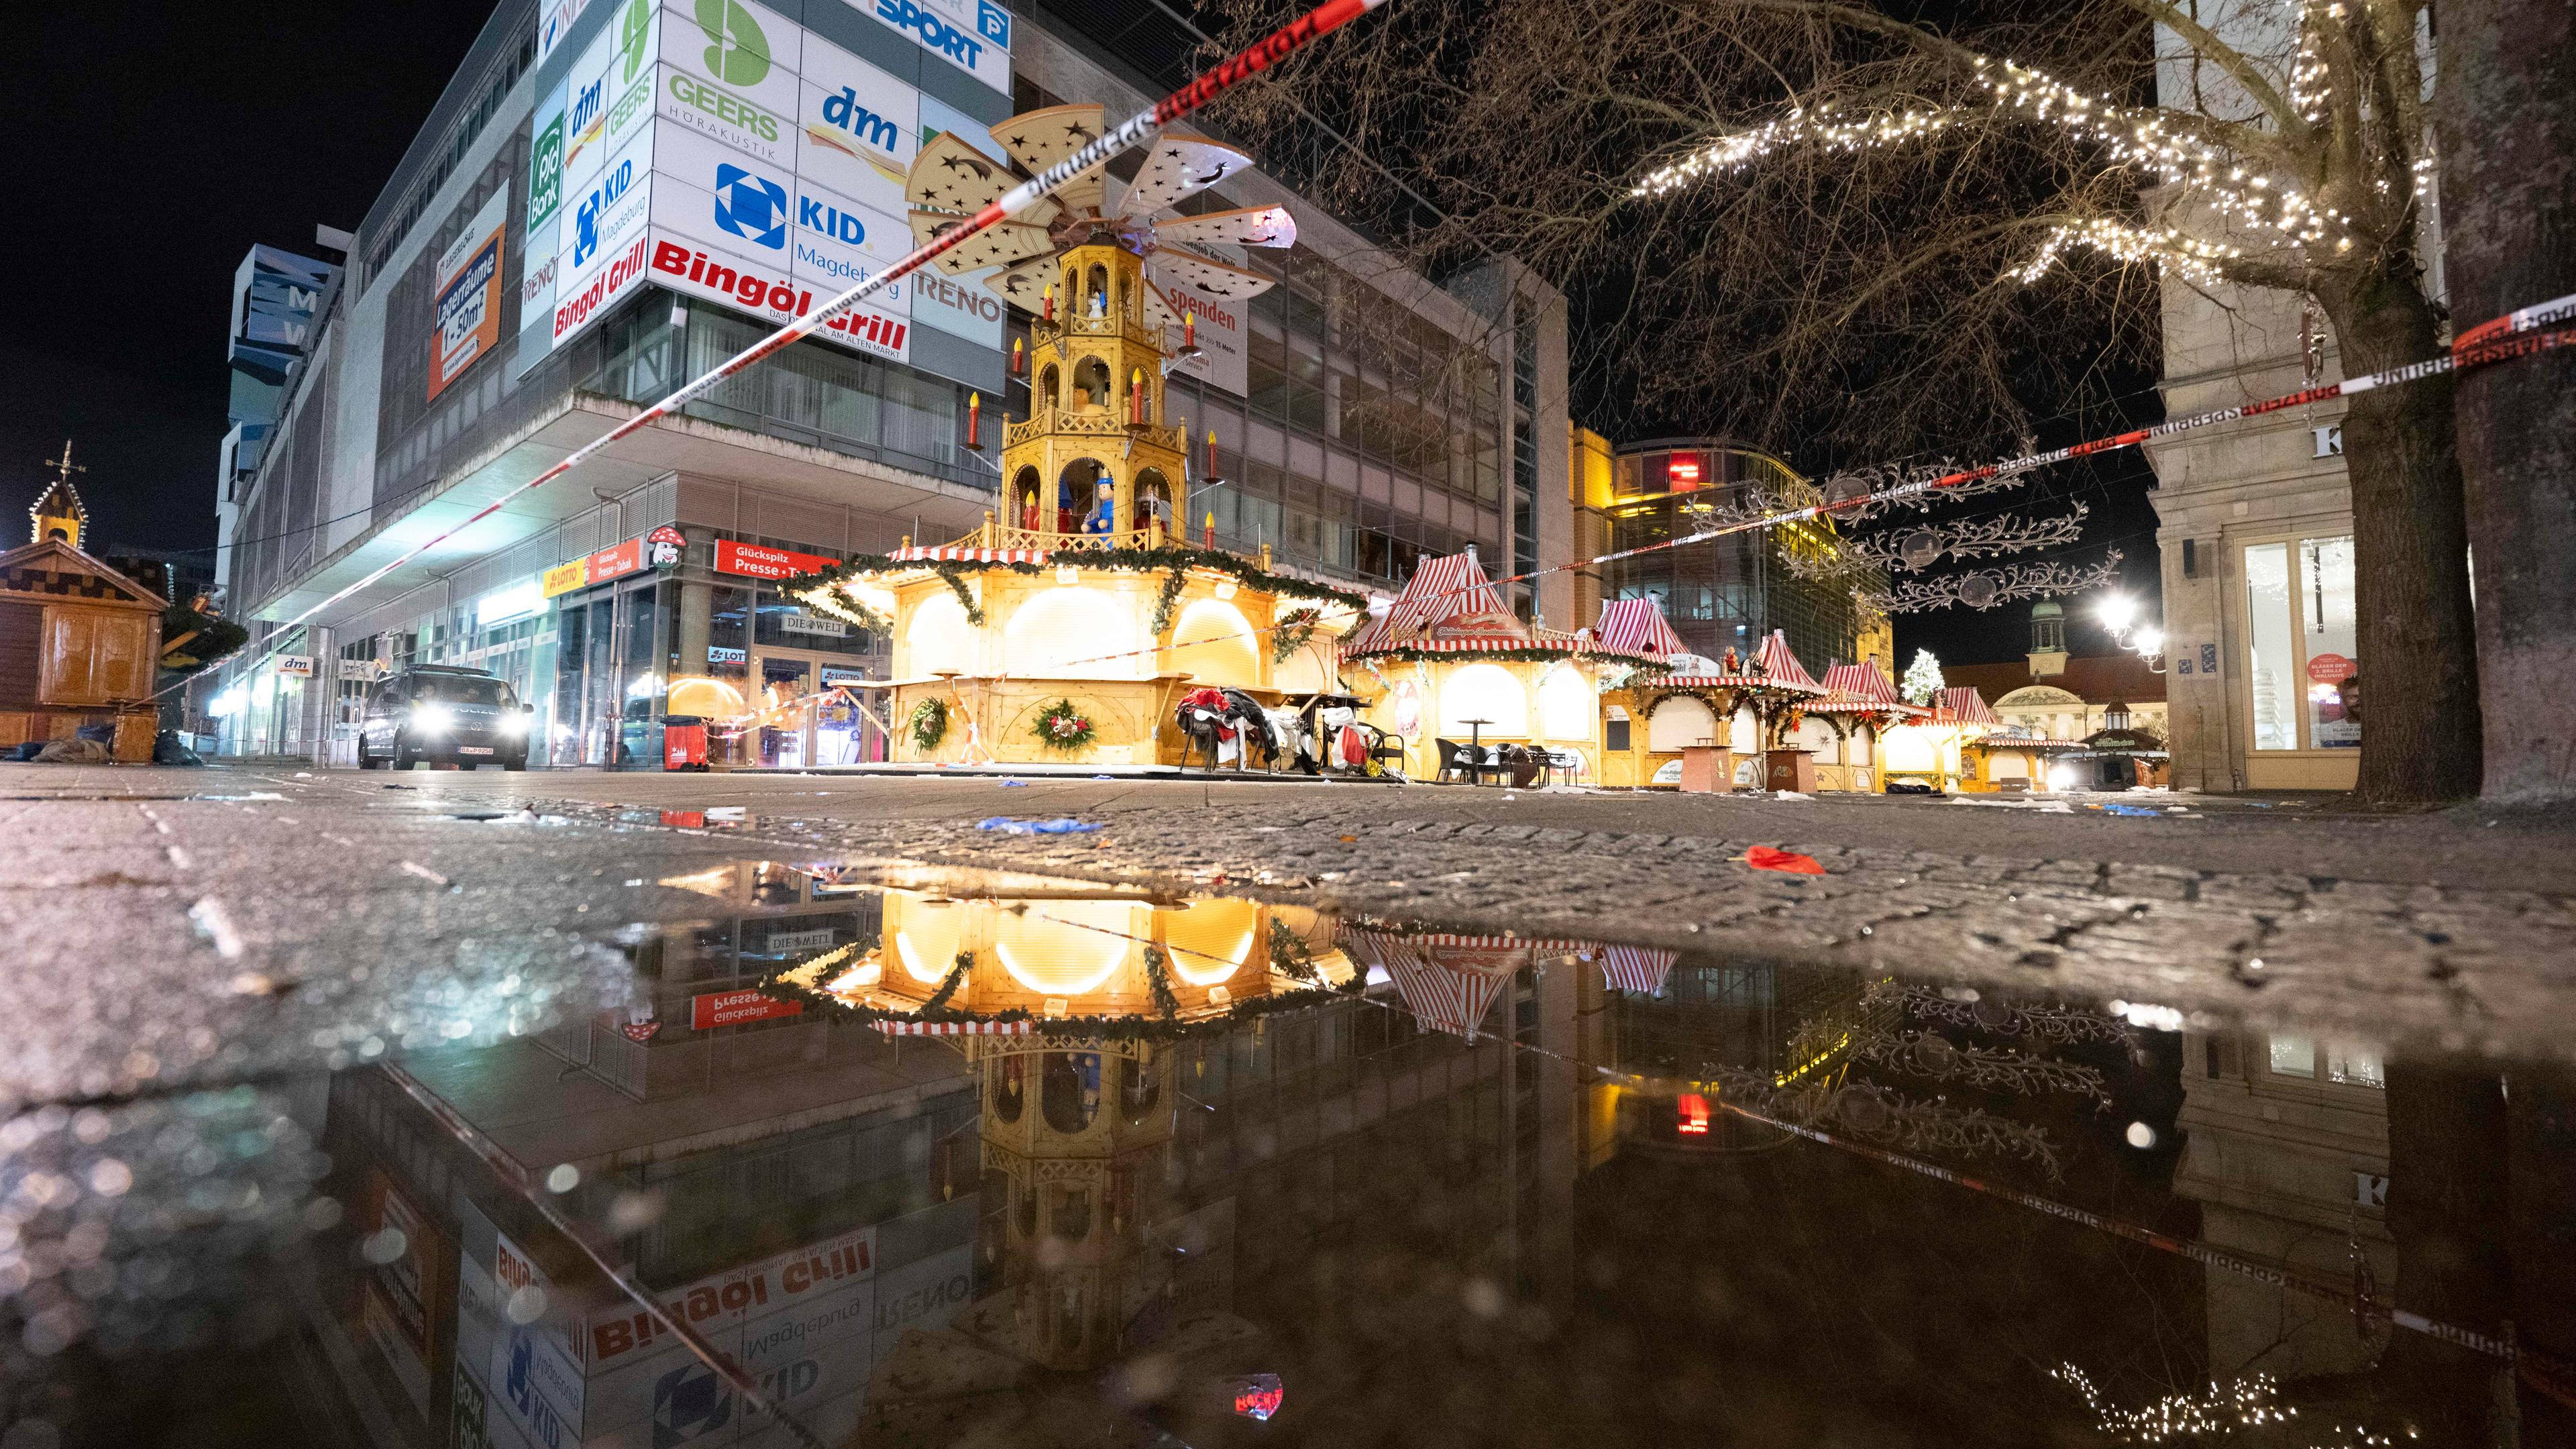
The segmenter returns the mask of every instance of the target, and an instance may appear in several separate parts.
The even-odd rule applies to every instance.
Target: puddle
[[[365,1004],[380,1020],[284,998],[280,1031],[302,1036],[258,1082],[21,1113],[0,1127],[0,1345],[13,1383],[6,1442],[142,1443],[216,1413],[262,1442],[307,1442],[315,1422],[367,1425],[378,1444],[1167,1445],[1413,1443],[2492,1443],[2508,1410],[2523,1443],[2563,1442],[2576,1420],[2576,1312],[2563,1288],[2575,1086],[2562,1066],[2463,1058],[2280,1018],[2189,1016],[2148,999],[2090,1000],[1968,987],[1937,969],[1875,974],[1553,936],[1465,935],[1221,896],[1179,897],[1024,875],[744,859],[595,883],[678,908],[574,938],[512,940]]]

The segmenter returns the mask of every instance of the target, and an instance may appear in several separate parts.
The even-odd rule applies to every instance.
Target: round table
[[[1471,786],[1481,784],[1484,762],[1481,752],[1480,735],[1482,725],[1492,723],[1491,719],[1466,719],[1458,722],[1469,724],[1471,732],[1470,748],[1475,767],[1469,771]]]

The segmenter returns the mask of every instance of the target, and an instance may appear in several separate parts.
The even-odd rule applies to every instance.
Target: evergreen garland
[[[878,574],[926,568],[946,579],[970,607],[970,622],[982,623],[981,613],[964,594],[963,580],[966,575],[998,570],[1033,576],[1063,565],[1148,572],[1203,568],[1229,575],[1242,584],[1280,597],[1297,598],[1364,611],[1368,600],[1362,594],[1264,570],[1229,552],[1169,543],[1161,548],[1066,548],[1055,550],[1048,561],[899,560],[887,555],[857,555],[835,567],[799,576],[789,582],[799,589],[827,587]]]
[[[1548,662],[1577,658],[1601,662],[1614,661],[1657,672],[1667,672],[1669,667],[1644,657],[1581,648],[1570,642],[1562,645],[1540,645],[1473,651],[1439,651],[1400,645],[1367,651],[1363,658],[1403,662],[1420,661],[1462,663],[1479,661]]]
[[[758,984],[762,990],[776,989],[848,1010],[864,1022],[885,1021],[947,1023],[986,1022],[1035,1022],[1038,1037],[1097,1038],[1109,1040],[1176,1040],[1225,1035],[1245,1023],[1275,1013],[1302,1010],[1360,994],[1366,987],[1366,974],[1357,972],[1340,987],[1320,986],[1237,1001],[1223,1011],[1191,1021],[1168,1020],[1143,1014],[1041,1018],[1022,1007],[982,1013],[929,1003],[909,1012],[856,1004],[821,989],[771,977]]]
[[[1165,1023],[1178,1020],[1179,1003],[1170,983],[1169,958],[1159,945],[1147,944],[1143,952],[1145,971],[1150,993],[1157,1013]]]
[[[1311,949],[1299,934],[1289,929],[1274,914],[1269,921],[1269,956],[1272,970],[1293,979],[1320,986],[1323,981],[1319,968],[1315,965]]]
[[[958,953],[950,970],[932,996],[924,1002],[921,1010],[925,1019],[937,1019],[932,1014],[944,1011],[948,1002],[965,980],[975,962],[975,954],[970,950]]]
[[[1185,569],[1174,567],[1167,575],[1158,595],[1149,630],[1150,637],[1159,643],[1170,626],[1177,599],[1186,581]]]
[[[1320,624],[1321,610],[1310,606],[1300,606],[1286,611],[1277,617],[1272,638],[1273,664],[1283,663],[1311,640]]]
[[[944,561],[930,565],[948,585],[963,607],[970,626],[981,627],[986,623],[986,615],[975,595],[964,581],[965,567],[954,562]]]

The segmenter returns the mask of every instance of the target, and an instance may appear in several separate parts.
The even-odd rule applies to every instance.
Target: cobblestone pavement
[[[2410,817],[2343,814],[2329,803],[2130,796],[2118,803],[2188,812],[2147,818],[1905,799],[1787,800],[1339,785],[751,775],[362,773],[247,766],[199,771],[85,769],[0,765],[0,928],[9,931],[21,1036],[0,1049],[0,1093],[26,1100],[119,1093],[153,1079],[257,1075],[436,1035],[500,1029],[476,1013],[497,987],[567,997],[613,989],[577,942],[620,923],[706,914],[706,900],[674,882],[715,860],[752,857],[1017,868],[1167,889],[1219,889],[1449,927],[1608,939],[1768,958],[1872,966],[2262,1020],[2275,1014],[2371,1037],[2517,1053],[2570,1054],[2564,1022],[2576,977],[2576,821],[2462,810]],[[1757,842],[1815,856],[1821,878],[1752,871],[1739,860]],[[1094,834],[1013,836],[976,827],[987,816],[1097,821]]]

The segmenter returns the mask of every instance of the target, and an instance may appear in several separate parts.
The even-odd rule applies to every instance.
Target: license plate
[[[494,749],[490,747],[465,747],[461,746],[456,749],[459,754],[466,755],[477,755],[486,756],[494,754]]]

